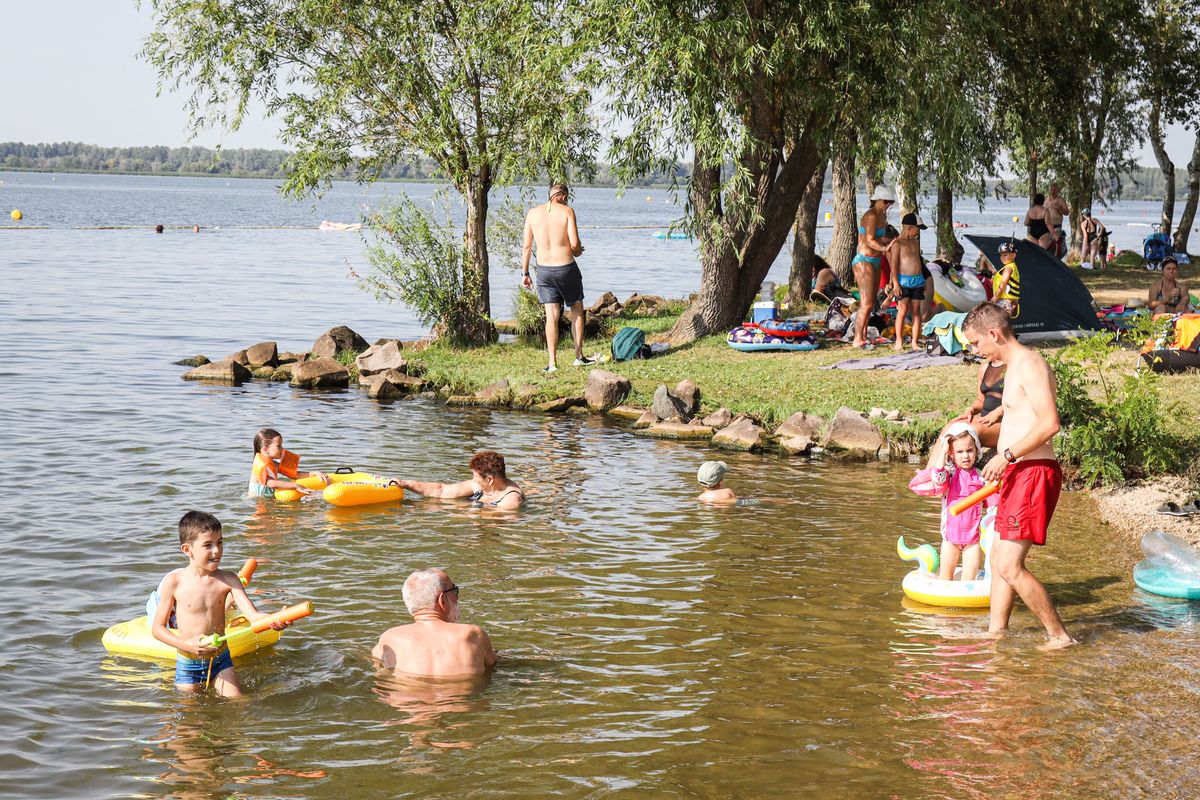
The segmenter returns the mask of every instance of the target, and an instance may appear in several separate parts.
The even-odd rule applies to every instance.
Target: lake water
[[[425,399],[378,405],[357,391],[306,392],[275,384],[217,387],[185,383],[172,360],[199,352],[217,356],[266,337],[300,350],[332,324],[348,323],[369,339],[420,333],[408,312],[362,295],[346,271],[362,266],[358,238],[311,230],[320,219],[349,220],[363,200],[358,188],[339,186],[314,210],[281,205],[265,182],[1,174],[0,198],[51,227],[0,233],[3,418],[3,591],[0,595],[0,797],[748,797],[752,796],[957,798],[1195,796],[1194,742],[1200,734],[1199,612],[1190,604],[1145,596],[1130,581],[1137,546],[1100,523],[1086,498],[1065,495],[1046,547],[1032,559],[1082,646],[1054,655],[1039,654],[1037,621],[1019,608],[1010,639],[989,641],[980,614],[932,614],[904,602],[894,539],[936,541],[937,504],[906,492],[911,467],[901,464],[848,465],[730,454],[731,486],[763,504],[731,509],[699,508],[694,474],[708,449],[642,439],[596,418],[443,408]],[[252,595],[265,608],[311,598],[317,613],[289,630],[276,648],[238,660],[248,702],[179,697],[168,665],[106,654],[99,641],[105,627],[140,614],[146,594],[179,559],[175,524],[191,507],[212,511],[226,524],[226,567],[259,557]],[[260,505],[243,497],[255,429],[277,426],[308,468],[347,465],[417,478],[462,480],[470,453],[485,447],[501,450],[531,499],[526,510],[511,516],[471,512],[465,505],[413,498],[393,507],[331,510],[316,502]],[[367,654],[381,631],[406,619],[399,587],[410,570],[442,565],[462,587],[463,619],[486,626],[503,658],[488,682],[470,686],[404,682],[375,670]],[[588,274],[605,276],[615,290],[680,294],[696,285],[688,243],[657,242],[620,222],[666,224],[671,215],[658,192],[618,201],[606,190],[581,190],[577,202],[613,227],[589,231]],[[224,228],[156,236],[144,226],[195,221]]]

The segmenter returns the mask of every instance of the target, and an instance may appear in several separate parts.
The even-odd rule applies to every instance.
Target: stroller
[[[1143,258],[1145,267],[1149,271],[1161,270],[1161,263],[1164,258],[1172,254],[1173,247],[1171,238],[1169,234],[1161,231],[1159,223],[1152,226],[1154,232],[1143,239]]]

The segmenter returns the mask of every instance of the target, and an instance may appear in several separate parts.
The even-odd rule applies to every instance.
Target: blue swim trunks
[[[926,282],[924,275],[920,274],[912,275],[902,274],[898,276],[898,283],[903,288],[913,289],[923,287]]]
[[[232,668],[234,664],[229,650],[225,649],[211,661],[211,673],[209,660],[188,658],[177,654],[176,666],[175,683],[179,685],[204,684],[224,670]]]

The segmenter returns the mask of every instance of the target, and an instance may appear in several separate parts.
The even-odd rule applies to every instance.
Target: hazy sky
[[[190,142],[183,94],[156,96],[157,78],[154,68],[137,58],[142,42],[151,29],[149,0],[139,9],[133,0],[41,0],[37,2],[3,1],[0,12],[4,32],[0,36],[0,140],[29,142],[76,141],[107,146],[156,145],[178,146],[190,143],[211,147],[220,144],[229,147],[280,147],[276,124],[259,113],[249,117],[239,132],[204,131]],[[1177,166],[1184,167],[1191,156],[1193,137],[1178,127],[1168,131],[1167,148]],[[1143,148],[1136,158],[1141,164],[1155,164],[1150,148]]]

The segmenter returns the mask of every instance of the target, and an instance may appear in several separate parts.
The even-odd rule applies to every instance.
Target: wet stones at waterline
[[[757,452],[762,450],[765,442],[765,432],[755,419],[747,415],[738,415],[730,424],[722,429],[713,436],[712,445],[728,449]]]
[[[839,408],[822,437],[821,446],[830,449],[844,451],[851,455],[859,455],[865,457],[874,457],[883,445],[884,441],[880,430],[861,413],[844,406]]]
[[[209,363],[190,370],[182,376],[183,380],[222,383],[238,385],[252,379],[251,373],[246,367],[231,359],[225,359],[221,361]]]
[[[605,410],[618,405],[627,398],[631,390],[631,381],[626,377],[606,370],[594,369],[588,375],[583,393],[589,407],[593,410]]]
[[[291,385],[302,388],[335,388],[349,386],[350,374],[347,368],[332,358],[324,357],[319,357],[313,360],[295,364],[292,371]]]
[[[364,338],[347,326],[336,326],[320,336],[314,343],[311,351],[314,358],[335,358],[341,351],[352,351],[356,353],[361,353],[370,347]]]

